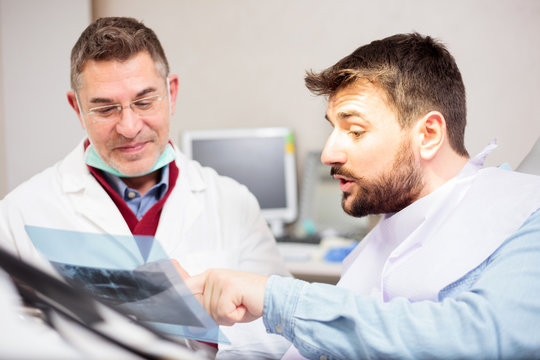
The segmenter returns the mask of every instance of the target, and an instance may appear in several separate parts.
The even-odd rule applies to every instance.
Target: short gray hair
[[[78,91],[82,85],[81,75],[85,65],[89,60],[104,61],[112,60],[121,61],[126,61],[141,52],[148,52],[154,61],[157,71],[165,80],[169,72],[169,66],[163,49],[154,31],[147,27],[141,22],[135,19],[126,17],[107,17],[96,20],[85,29],[74,46],[71,53],[71,86],[74,91]]]

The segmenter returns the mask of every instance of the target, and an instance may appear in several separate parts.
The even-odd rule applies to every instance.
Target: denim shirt
[[[459,280],[442,289],[439,294],[439,301],[424,301],[412,302],[404,298],[396,298],[384,303],[372,296],[355,296],[350,290],[324,284],[309,283],[298,280],[273,276],[268,281],[265,294],[263,320],[268,332],[282,335],[294,344],[302,355],[310,359],[503,359],[539,359],[540,353],[540,210],[538,210],[486,260]]]

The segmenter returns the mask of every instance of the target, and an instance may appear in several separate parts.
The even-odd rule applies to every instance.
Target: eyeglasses
[[[154,95],[133,101],[128,105],[124,106],[120,104],[114,104],[90,108],[87,115],[93,122],[108,122],[117,121],[121,116],[122,110],[129,107],[136,114],[140,116],[154,114],[158,108],[157,103],[164,99],[164,96],[158,95]]]

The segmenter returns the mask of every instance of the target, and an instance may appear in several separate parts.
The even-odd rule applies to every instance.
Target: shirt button
[[[280,325],[276,325],[275,328],[276,332],[280,334],[284,331],[283,330],[281,326]]]
[[[136,193],[134,192],[128,192],[128,196],[131,200],[132,199],[136,197]]]
[[[329,358],[327,356],[323,355],[322,355],[318,358],[321,360],[326,360]]]

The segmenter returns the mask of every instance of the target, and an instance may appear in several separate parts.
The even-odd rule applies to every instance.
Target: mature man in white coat
[[[210,267],[222,267],[266,274],[288,274],[254,196],[242,185],[186,158],[169,137],[170,116],[174,113],[178,87],[178,77],[170,74],[165,54],[154,32],[135,19],[127,18],[101,18],[86,28],[73,48],[71,56],[71,88],[66,96],[87,135],[73,151],[57,164],[30,179],[8,194],[0,203],[0,244],[33,264],[45,263],[25,232],[25,225],[102,234],[155,236],[169,257],[179,263],[190,273],[198,273]],[[227,333],[233,346],[224,347],[220,353],[233,355],[236,349],[249,350],[251,345],[259,353],[280,354],[279,341],[275,343],[262,330],[267,347],[258,344],[257,326],[243,332],[241,326],[236,332],[231,328]]]

